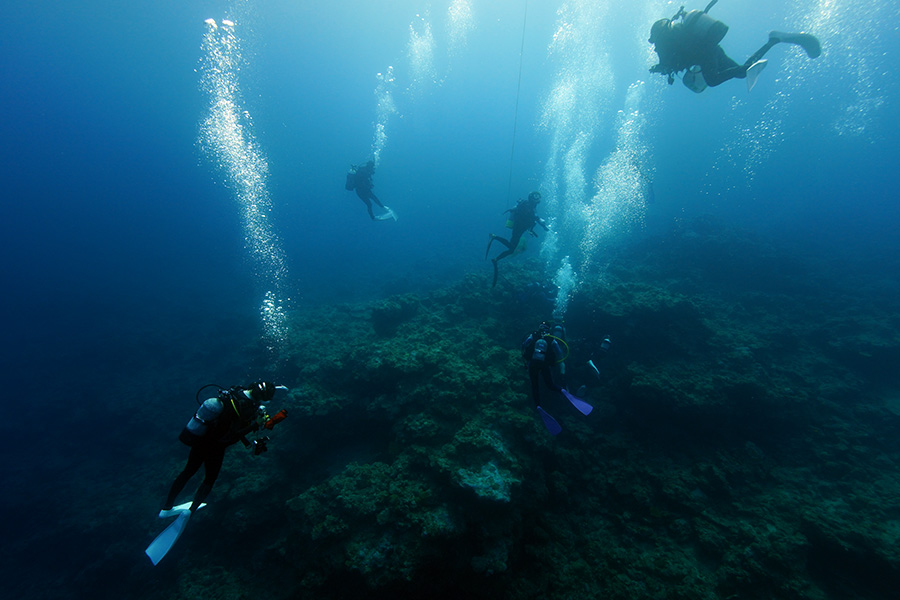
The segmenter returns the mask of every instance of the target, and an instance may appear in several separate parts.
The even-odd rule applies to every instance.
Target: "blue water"
[[[808,29],[821,37],[824,55],[812,62],[794,47],[778,46],[769,53],[769,65],[751,95],[738,79],[698,95],[646,72],[655,61],[645,37],[652,21],[676,12],[676,4],[532,0],[516,0],[233,2],[61,2],[10,0],[4,9],[0,61],[0,205],[4,337],[0,377],[7,385],[5,504],[16,510],[75,492],[89,482],[65,480],[65,472],[83,458],[102,481],[136,460],[182,460],[174,447],[159,457],[129,457],[127,448],[107,448],[111,428],[130,426],[127,403],[146,396],[183,396],[205,381],[233,382],[271,371],[266,352],[284,340],[263,307],[267,292],[282,313],[305,305],[374,299],[389,292],[426,290],[474,272],[490,280],[482,254],[487,232],[502,230],[502,212],[536,188],[545,195],[538,213],[551,220],[556,233],[528,249],[555,273],[567,257],[577,280],[602,271],[604,247],[669,229],[710,213],[728,224],[790,241],[804,251],[832,258],[836,276],[896,281],[900,214],[900,82],[893,64],[900,49],[899,8],[893,0],[721,1],[712,12],[732,27],[722,46],[739,62],[758,47],[770,29]],[[249,167],[260,183],[268,236],[261,251],[253,248],[259,227],[244,218],[249,199],[200,140],[212,97],[201,81],[210,71],[203,38],[227,33],[234,42],[236,107],[242,144],[251,144],[268,169]],[[342,187],[348,167],[371,158],[379,118],[387,136],[379,148],[374,192],[400,217],[397,222],[371,222],[361,201]],[[147,426],[147,434],[169,440],[184,415],[177,411]],[[391,68],[394,111],[378,112],[378,76]],[[221,348],[253,348],[246,361],[215,359]],[[471,10],[470,18],[450,18],[451,8]],[[638,171],[653,180],[652,200]]]

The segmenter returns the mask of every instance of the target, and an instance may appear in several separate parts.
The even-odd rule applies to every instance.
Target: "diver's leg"
[[[525,230],[514,229],[510,238],[508,246],[510,250],[514,251],[518,248],[521,238],[525,231]]]
[[[502,260],[514,254],[518,245],[522,232],[516,232],[515,229],[510,240],[508,241],[503,238],[497,237],[492,238],[507,247],[507,250],[506,250],[492,260],[494,267],[494,277],[492,287],[496,286],[497,276],[498,276],[497,263]]]
[[[520,237],[521,237],[521,232],[518,233],[514,230],[513,234],[510,240],[508,241],[500,237],[495,237],[494,239],[504,245],[507,249],[492,260],[494,268],[494,274],[492,287],[496,286],[498,275],[498,270],[497,263],[502,260],[514,254]]]
[[[549,365],[545,365],[542,369],[541,372],[543,376],[545,384],[549,390],[558,392],[562,392],[562,388],[555,383],[553,376],[552,371]]]
[[[816,58],[821,55],[821,46],[819,41],[815,36],[805,33],[794,33],[773,31],[769,33],[770,41],[789,43],[799,45],[802,47],[810,58]]]
[[[532,396],[535,406],[540,406],[539,379],[540,369],[533,368],[529,367],[529,374],[531,386]]]
[[[716,46],[708,55],[700,65],[703,77],[709,87],[714,87],[733,78],[745,78],[747,66],[739,65],[734,60],[727,56],[721,46]]]
[[[508,249],[512,249],[511,242],[499,236],[493,236],[492,240],[500,243],[506,247]]]
[[[488,257],[491,246],[493,242],[498,237],[491,233],[489,235],[489,242],[487,246],[485,256],[485,261]]]
[[[199,469],[203,462],[203,453],[195,445],[191,450],[184,470],[177,476],[170,489],[170,491],[163,507],[163,510],[171,510],[174,504],[175,499],[185,486],[190,479]]]
[[[378,206],[384,209],[386,209],[386,208],[382,203],[375,195],[375,194],[370,191],[368,195],[370,199],[374,201]]]
[[[776,38],[772,38],[770,33],[770,40],[760,48],[745,61],[744,65],[745,70],[758,61],[773,47],[781,40]]]
[[[375,220],[375,216],[372,209],[371,202],[369,199],[371,192],[367,190],[363,190],[358,187],[357,186],[356,190],[357,196],[365,203],[369,215],[372,220]]]
[[[225,447],[221,446],[210,449],[206,454],[205,467],[205,478],[196,493],[190,508],[191,512],[196,511],[199,506],[203,503],[210,492],[220,472],[224,457]]]
[[[508,249],[493,259],[491,260],[495,263],[506,258],[510,256],[514,253],[514,249]]]

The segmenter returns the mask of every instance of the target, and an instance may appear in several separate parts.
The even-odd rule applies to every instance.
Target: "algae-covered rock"
[[[419,306],[418,299],[413,295],[406,295],[402,296],[394,296],[377,303],[372,307],[371,316],[372,327],[379,336],[388,337],[394,335],[398,327],[416,314]]]
[[[266,555],[284,561],[295,597],[404,597],[684,599],[743,598],[783,599],[886,598],[900,585],[896,541],[900,526],[890,511],[900,480],[899,423],[887,400],[897,395],[888,366],[899,343],[890,303],[870,311],[858,296],[825,293],[825,278],[793,283],[790,277],[812,271],[765,243],[755,264],[752,238],[730,239],[712,223],[702,223],[659,243],[611,249],[602,276],[586,276],[568,305],[566,386],[583,387],[597,408],[585,418],[560,395],[541,389],[548,409],[564,427],[559,437],[550,436],[535,417],[519,349],[522,337],[548,316],[553,304],[522,293],[548,276],[535,261],[508,261],[496,288],[490,288],[489,271],[419,295],[396,295],[377,302],[309,309],[292,316],[297,326],[283,355],[298,438],[289,457],[276,453],[289,444],[274,444],[266,457],[271,476],[242,475],[220,483],[229,502],[284,495],[289,521]],[[727,269],[732,260],[753,274],[775,271],[761,286]],[[235,533],[249,536],[255,527],[249,518]],[[599,350],[606,335],[614,341],[609,349]]]
[[[370,585],[377,587],[398,578],[409,579],[433,551],[422,548],[423,540],[448,539],[460,534],[464,528],[453,510],[436,497],[428,481],[409,477],[410,473],[404,465],[375,462],[368,464],[350,464],[341,473],[289,500],[286,505],[300,529],[309,537],[331,548],[325,554],[339,557],[344,566],[363,575]]]
[[[514,478],[510,472],[499,467],[492,461],[481,466],[479,470],[463,468],[459,468],[456,473],[456,477],[461,486],[471,489],[478,497],[503,502],[509,502],[511,498],[510,493],[512,485],[520,483],[518,479]]]

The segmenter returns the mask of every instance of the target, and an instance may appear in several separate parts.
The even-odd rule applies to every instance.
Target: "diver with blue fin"
[[[698,93],[734,78],[746,79],[748,90],[752,90],[767,62],[763,57],[777,43],[789,43],[801,46],[810,58],[817,58],[821,53],[820,41],[813,35],[806,33],[790,33],[774,31],[769,33],[769,40],[743,63],[739,64],[726,55],[719,43],[728,31],[728,26],[708,15],[708,11],[719,1],[713,0],[704,9],[685,12],[683,5],[672,18],[658,20],[652,26],[649,40],[659,58],[659,63],[650,68],[650,72],[666,75],[671,86],[676,74],[685,71],[682,81],[685,86]]]
[[[274,397],[276,390],[287,390],[286,386],[277,386],[270,382],[262,381],[247,387],[236,386],[228,389],[212,384],[200,388],[195,396],[200,407],[179,435],[179,440],[191,448],[185,467],[172,484],[167,498],[158,516],[162,518],[178,517],[144,550],[154,565],[158,564],[181,536],[192,514],[206,505],[204,501],[212,489],[221,469],[226,448],[240,441],[257,456],[267,450],[268,437],[258,437],[250,442],[246,436],[261,429],[271,430],[288,415],[284,409],[271,416],[266,413],[266,409],[261,403],[269,402]],[[190,479],[198,472],[202,465],[205,469],[205,476],[192,501],[174,507],[174,501]],[[219,388],[219,394],[200,403],[200,393],[205,389],[212,386]]]
[[[522,345],[522,356],[525,368],[528,370],[533,400],[537,411],[548,431],[555,436],[562,432],[562,426],[541,406],[540,391],[540,379],[543,378],[545,385],[551,390],[562,393],[576,409],[584,415],[590,414],[593,409],[591,405],[568,392],[564,385],[564,362],[568,355],[568,347],[562,338],[552,333],[564,332],[562,326],[552,327],[546,322],[542,322],[537,330],[526,337]],[[561,387],[554,380],[553,371],[555,367],[559,367]],[[561,348],[566,346],[566,352]]]
[[[512,229],[511,238],[507,240],[493,233],[489,234],[489,241],[484,258],[487,259],[492,243],[496,241],[507,247],[505,251],[492,259],[493,267],[493,276],[492,287],[496,286],[498,275],[498,262],[514,254],[518,249],[522,235],[528,230],[532,236],[538,236],[533,227],[539,225],[546,231],[550,230],[543,220],[535,214],[536,208],[541,199],[540,192],[535,191],[530,193],[527,199],[518,201],[515,207],[504,212],[509,214],[507,222],[507,227]]]

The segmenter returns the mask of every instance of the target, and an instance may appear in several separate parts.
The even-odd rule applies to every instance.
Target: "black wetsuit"
[[[374,172],[374,166],[366,165],[358,167],[353,177],[353,186],[359,198],[366,204],[369,216],[372,220],[376,219],[372,206],[372,200],[381,208],[385,208],[381,201],[377,198],[373,192],[374,185],[372,179]]]
[[[540,406],[539,380],[542,375],[546,386],[551,391],[562,392],[563,388],[555,383],[553,375],[552,367],[563,358],[561,349],[558,343],[551,336],[544,336],[536,332],[529,335],[523,343],[523,359],[528,369],[533,400],[536,406]],[[542,360],[535,359],[535,345],[540,338],[547,342],[547,347]]]
[[[511,236],[509,240],[492,234],[488,246],[488,252],[491,245],[495,240],[507,248],[504,252],[492,259],[494,271],[493,285],[496,285],[498,272],[497,263],[513,254],[516,250],[523,234],[527,231],[534,233],[533,228],[538,225],[548,230],[542,219],[535,214],[536,203],[526,201],[518,203],[514,208],[505,211],[510,214],[509,220],[513,223]]]
[[[696,65],[700,66],[702,75],[708,86],[714,87],[733,78],[745,78],[748,68],[763,57],[779,40],[771,40],[754,53],[744,64],[739,64],[728,56],[718,43],[711,43],[696,36],[681,22],[673,22],[654,42],[655,50],[659,58],[659,64],[652,67],[650,71],[669,75],[688,69]]]
[[[249,399],[241,399],[242,391],[227,392],[235,395],[233,404],[232,398],[224,394],[219,398],[223,403],[223,408],[219,416],[209,425],[205,435],[192,441],[191,448],[186,466],[173,483],[163,508],[165,510],[171,509],[176,498],[191,478],[197,473],[201,466],[205,466],[205,476],[194,497],[190,510],[194,511],[203,503],[210,492],[220,472],[226,448],[240,441],[249,446],[245,436],[259,427],[255,420],[256,414],[256,403]],[[182,433],[182,442],[186,439]],[[236,413],[235,406],[241,414]]]

